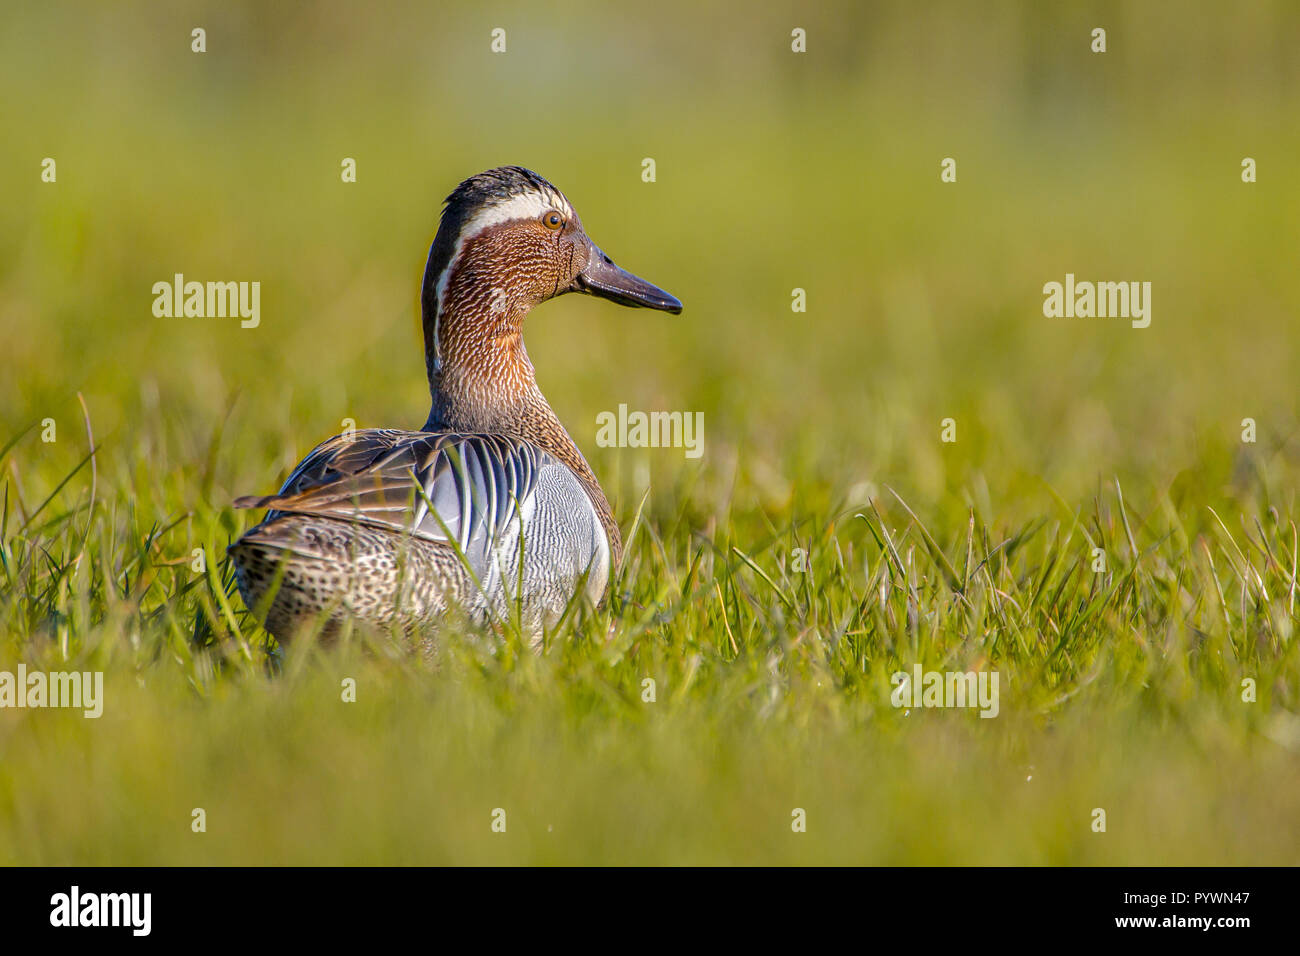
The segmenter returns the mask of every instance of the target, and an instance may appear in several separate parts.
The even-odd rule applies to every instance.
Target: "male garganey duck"
[[[541,176],[518,166],[484,171],[460,184],[447,199],[422,282],[424,353],[433,406],[421,431],[366,429],[325,440],[296,467],[276,496],[238,498],[236,507],[270,508],[265,519],[228,548],[247,607],[266,612],[266,628],[281,639],[319,619],[330,634],[347,618],[382,629],[423,630],[457,606],[479,621],[503,619],[519,609],[523,623],[534,633],[560,617],[581,588],[593,603],[599,602],[621,557],[621,537],[610,506],[591,468],[539,390],[521,335],[530,308],[566,292],[584,292],[623,304],[680,313],[682,304],[670,294],[618,267],[591,241],[566,197]]]

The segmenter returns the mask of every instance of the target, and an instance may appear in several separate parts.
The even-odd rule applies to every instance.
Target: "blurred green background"
[[[964,539],[969,516],[1003,530],[1083,509],[1116,478],[1140,512],[1162,512],[1189,541],[1212,526],[1212,505],[1235,531],[1269,510],[1287,542],[1300,469],[1296,389],[1300,196],[1300,4],[1276,2],[742,4],[664,1],[622,9],[609,4],[51,3],[6,8],[0,33],[0,182],[0,445],[46,416],[58,421],[59,442],[45,445],[30,431],[0,464],[11,501],[41,502],[88,452],[77,393],[83,393],[96,440],[100,528],[108,549],[152,527],[169,528],[154,559],[185,563],[193,546],[222,545],[251,520],[227,507],[235,495],[272,492],[297,460],[351,417],[360,426],[419,427],[428,409],[417,309],[420,277],[444,196],[466,175],[504,163],[532,167],[566,192],[593,238],[618,262],[682,299],[681,317],[627,310],[576,295],[543,305],[528,319],[527,342],[542,388],[599,475],[626,531],[642,497],[673,561],[695,534],[734,521],[735,544],[756,552],[812,514],[828,526],[893,486],[946,548]],[[809,766],[743,750],[749,731],[707,725],[708,713],[749,695],[771,658],[755,651],[750,670],[683,704],[674,740],[698,738],[702,752],[665,757],[666,735],[607,745],[682,765],[671,807],[726,801],[795,771],[883,815],[914,812],[897,841],[845,845],[823,830],[818,854],[768,848],[730,857],[745,827],[655,844],[673,821],[656,817],[634,836],[519,850],[514,860],[976,861],[983,846],[959,825],[1005,803],[990,782],[964,804],[945,802],[946,765],[977,775],[990,759],[1018,778],[1025,747],[998,739],[967,755],[969,725],[895,747],[891,789],[858,764],[840,781],[829,771],[867,738],[876,766],[890,766],[871,730],[822,739],[814,703],[796,719],[825,755]],[[1053,810],[1004,845],[997,862],[1298,861],[1294,830],[1296,753],[1234,728],[1180,762],[1190,723],[1159,780],[1122,779],[1122,770],[1167,750],[1164,724],[1138,732],[1124,722],[1135,700],[1102,696],[1076,725],[1075,752],[1096,752],[1099,778],[1147,806],[1177,792],[1204,797],[1166,834],[1135,826],[1125,856],[1085,849]],[[97,751],[120,711],[93,728],[1,714],[0,860],[186,862],[187,849],[75,835],[67,788],[111,785],[122,760],[184,761],[185,742],[165,737]],[[211,735],[218,752],[237,745],[276,794],[327,773],[258,751],[252,729],[285,685],[261,685],[255,708],[183,652],[160,650],[147,665],[189,676],[136,704],[140,717]],[[619,406],[704,412],[705,456],[595,447],[596,414]],[[179,271],[189,279],[261,281],[261,327],[245,331],[234,319],[155,319],[151,286]],[[1153,322],[1044,318],[1042,285],[1077,278],[1152,282]],[[150,629],[111,609],[61,640],[63,659],[87,654],[139,673]],[[7,603],[0,663],[46,655],[42,614]],[[393,711],[409,742],[453,712],[476,713],[498,694],[489,680],[478,697],[458,684],[434,713]],[[600,680],[589,671],[542,664],[514,686],[546,725],[548,680]],[[337,860],[291,839],[258,856],[252,817],[237,860]],[[1297,708],[1297,669],[1290,643],[1273,663],[1275,705]],[[1227,815],[1256,821],[1248,832],[1186,843],[1186,832]],[[472,861],[493,848],[434,841],[417,859]],[[502,747],[499,766],[559,761],[526,739]],[[404,852],[391,834],[341,857],[376,862]],[[1067,750],[1056,752],[1056,795],[1079,794]],[[162,778],[114,792],[127,805],[171,790]],[[356,772],[397,792],[404,762]],[[224,781],[220,753],[194,754],[194,775]],[[1232,792],[1215,790],[1216,754],[1239,762]],[[69,509],[89,501],[84,471],[55,497]],[[590,793],[632,791],[585,764]],[[80,777],[54,766],[64,753],[94,754]],[[1132,693],[1163,720],[1174,705],[1142,698],[1140,673]],[[944,417],[957,420],[957,444],[937,441]],[[957,159],[958,182],[940,183],[942,158]],[[1239,442],[1244,417],[1258,421],[1258,443]],[[43,157],[57,160],[57,184],[39,181]],[[357,159],[358,182],[340,182],[342,158]],[[1245,156],[1258,161],[1258,183],[1240,181]],[[792,28],[807,30],[807,53],[791,53]],[[506,29],[507,53],[491,53],[491,30]],[[1107,29],[1107,53],[1089,51],[1096,26]],[[192,28],[205,28],[207,53],[191,53]],[[662,658],[694,674],[671,640]],[[790,311],[793,288],[807,290],[807,313]],[[328,663],[302,686],[332,686]],[[367,734],[354,728],[352,756],[362,761]],[[656,160],[657,182],[641,181],[643,158]]]
[[[6,81],[0,349],[7,358],[0,403],[9,430],[38,416],[79,417],[73,394],[84,390],[100,434],[130,448],[132,427],[151,406],[204,434],[228,417],[229,442],[259,423],[289,425],[300,445],[235,446],[218,475],[225,493],[260,491],[346,416],[363,425],[418,425],[428,409],[415,302],[442,199],[461,178],[494,164],[527,164],[565,189],[595,239],[621,263],[670,289],[687,304],[679,320],[568,297],[537,311],[527,341],[545,393],[591,455],[597,412],[614,407],[704,410],[710,459],[796,450],[814,474],[867,482],[886,474],[930,498],[958,484],[972,466],[1005,459],[989,492],[1000,504],[1032,473],[1070,497],[1111,472],[1163,482],[1196,459],[1200,441],[1236,443],[1242,417],[1254,416],[1278,453],[1295,454],[1297,162],[1300,10],[1290,3],[1178,4],[1049,5],[1029,3],[828,6],[813,10],[669,3],[622,11],[602,5],[397,6],[362,16],[351,4],[46,6],[9,11],[1,47]],[[196,278],[261,280],[263,325],[152,318],[150,285],[179,271]],[[1041,286],[1065,275],[1153,282],[1154,322],[1139,332],[1118,321],[1044,319]],[[955,449],[910,440],[950,415],[963,426]],[[1109,30],[1109,52],[1091,54],[1089,31],[1099,23]],[[38,181],[43,156],[58,160],[58,185]],[[808,53],[790,52],[791,25],[808,30]],[[957,158],[958,183],[940,184],[939,161]],[[1241,157],[1258,160],[1259,183],[1240,182]],[[209,52],[190,52],[189,30],[204,25]],[[357,158],[359,182],[340,182],[340,160]],[[490,53],[490,30],[507,29],[508,53]],[[808,313],[790,313],[792,288],[808,290]],[[657,183],[640,181],[642,158],[657,160]],[[793,476],[778,465],[771,484],[785,487]]]

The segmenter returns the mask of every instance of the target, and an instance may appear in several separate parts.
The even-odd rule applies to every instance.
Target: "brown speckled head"
[[[461,183],[449,197],[426,267],[422,292],[426,361],[436,414],[442,413],[467,412],[466,403],[482,405],[475,411],[488,415],[490,406],[515,403],[536,383],[521,340],[524,317],[533,306],[565,292],[583,292],[608,298],[620,304],[680,312],[682,306],[673,296],[614,265],[585,233],[580,218],[565,196],[541,176],[522,167],[504,167],[483,172]]]

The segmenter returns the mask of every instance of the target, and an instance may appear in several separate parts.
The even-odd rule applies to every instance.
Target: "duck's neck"
[[[523,322],[532,304],[498,285],[474,257],[467,253],[451,267],[440,285],[432,258],[426,274],[422,300],[426,363],[432,403],[426,429],[438,428],[461,431],[490,432],[507,431],[529,398],[540,395],[522,337]]]
[[[509,432],[515,428],[525,408],[538,402],[546,404],[541,394],[519,330],[508,321],[510,317],[466,320],[458,319],[454,313],[438,318],[436,343],[426,347],[426,359],[432,403],[426,430],[439,429],[472,432]]]

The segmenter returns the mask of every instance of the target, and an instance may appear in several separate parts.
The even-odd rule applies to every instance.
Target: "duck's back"
[[[294,470],[277,496],[239,499],[237,506],[271,508],[265,519],[230,548],[240,589],[249,607],[267,606],[267,628],[280,637],[323,616],[330,630],[345,616],[382,627],[414,628],[433,623],[455,605],[478,619],[514,616],[515,610],[531,629],[559,618],[580,586],[594,603],[602,596],[610,573],[610,546],[599,514],[580,478],[557,457],[522,439],[500,435],[381,430],[338,435],[321,444]]]

